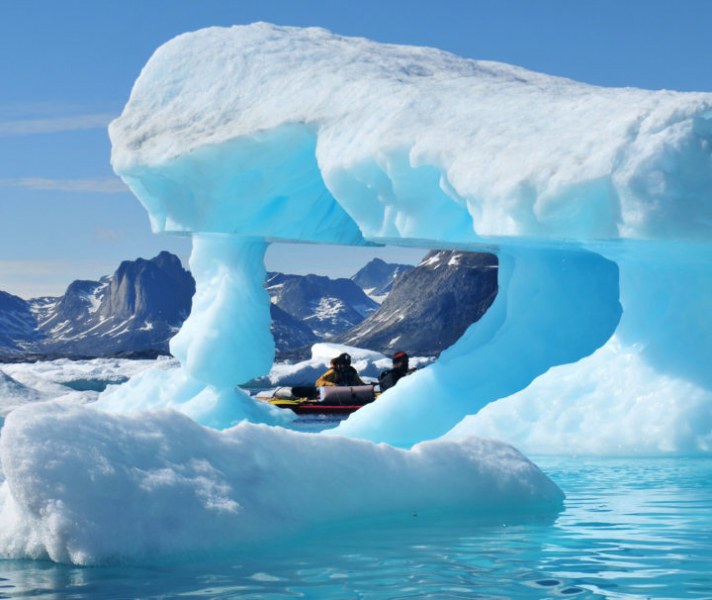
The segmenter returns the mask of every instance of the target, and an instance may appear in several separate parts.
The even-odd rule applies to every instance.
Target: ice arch
[[[380,243],[485,249],[497,252],[503,266],[499,298],[488,314],[430,368],[409,378],[339,428],[340,433],[403,445],[438,436],[494,400],[524,392],[533,384],[551,377],[557,365],[574,365],[567,377],[588,382],[577,394],[593,396],[602,382],[587,378],[589,359],[608,347],[607,378],[644,366],[656,378],[665,376],[667,398],[694,389],[704,410],[711,411],[712,385],[706,364],[712,350],[712,320],[704,308],[710,296],[712,255],[712,94],[600,88],[496,63],[468,60],[432,49],[382,45],[362,39],[344,38],[320,29],[300,29],[259,24],[244,27],[212,28],[181,36],[158,49],[138,78],[124,112],[110,127],[113,166],[147,208],[155,232],[190,232],[195,242],[191,266],[198,281],[198,302],[172,347],[183,363],[184,386],[166,403],[186,406],[200,421],[225,426],[256,411],[247,398],[237,398],[225,410],[228,385],[265,373],[273,348],[265,321],[267,297],[259,291],[263,272],[260,261],[267,243],[280,240],[353,244]],[[637,397],[639,389],[607,386],[607,403]],[[705,449],[704,431],[689,443]],[[217,418],[210,402],[221,407]]]

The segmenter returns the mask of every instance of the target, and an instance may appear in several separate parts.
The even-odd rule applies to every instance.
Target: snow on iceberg
[[[707,366],[712,350],[712,318],[706,308],[712,286],[712,94],[601,88],[497,63],[469,60],[433,49],[378,44],[365,39],[342,37],[322,30],[258,25],[207,29],[177,37],[157,50],[138,78],[122,115],[110,125],[113,167],[147,208],[155,232],[189,232],[196,244],[191,264],[202,297],[173,347],[191,378],[217,388],[267,374],[272,357],[265,294],[238,294],[240,287],[256,291],[262,282],[261,256],[267,244],[279,240],[352,244],[398,244],[494,251],[500,260],[500,292],[492,309],[434,364],[407,379],[341,425],[338,433],[406,446],[444,434],[464,418],[543,379],[547,396],[572,404],[580,389],[556,385],[557,365],[569,365],[567,377],[589,382],[587,397],[601,409],[629,401],[640,407],[615,426],[623,440],[634,421],[651,418],[650,403],[677,404],[692,391],[703,407],[712,404],[712,379]],[[683,412],[675,427],[658,430],[670,452],[693,446],[706,451],[685,429],[697,412]],[[592,354],[609,344],[604,373],[612,383],[590,377]],[[557,409],[546,397],[520,409],[539,413]],[[647,378],[623,376],[632,369],[646,370]],[[138,401],[151,406],[150,392]],[[252,412],[245,403],[235,414]]]
[[[381,514],[392,517],[431,514],[447,508],[482,515],[559,510],[564,495],[539,469],[512,447],[498,442],[474,439],[461,443],[437,441],[423,443],[408,451],[358,440],[304,434],[247,422],[222,432],[204,427],[175,411],[146,411],[137,415],[109,415],[92,409],[48,403],[22,407],[9,414],[0,439],[0,453],[6,480],[0,484],[0,558],[42,558],[83,565],[181,555],[193,552],[227,549],[279,535],[287,535],[316,523]]]
[[[110,125],[113,166],[146,206],[157,231],[217,232],[275,239],[349,242],[414,239],[436,242],[476,242],[486,235],[578,240],[625,238],[708,239],[712,220],[708,142],[712,133],[712,95],[602,88],[535,73],[504,64],[463,59],[434,49],[387,45],[334,35],[324,30],[278,27],[263,23],[245,27],[211,28],[178,37],[157,50],[136,82],[122,116]]]

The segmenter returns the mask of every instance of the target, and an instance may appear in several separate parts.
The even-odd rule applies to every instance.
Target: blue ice
[[[192,235],[191,269],[198,285],[193,311],[171,346],[181,369],[145,371],[122,386],[106,391],[93,408],[40,403],[11,412],[4,425],[0,449],[5,480],[0,488],[0,554],[89,563],[135,554],[142,556],[250,540],[275,528],[305,527],[309,522],[274,506],[274,496],[283,488],[303,504],[321,506],[324,520],[362,516],[366,497],[394,512],[408,510],[413,501],[440,508],[463,506],[485,511],[498,504],[516,512],[560,509],[562,493],[509,443],[530,452],[613,454],[707,454],[712,448],[712,320],[708,306],[712,291],[712,95],[595,87],[498,63],[467,60],[437,50],[386,45],[338,36],[324,30],[257,25],[206,29],[176,38],[158,49],[138,78],[122,115],[110,125],[113,166],[147,209],[154,230]],[[275,349],[269,331],[269,299],[263,288],[265,250],[278,241],[351,244],[389,244],[492,251],[500,258],[500,291],[490,310],[433,364],[406,379],[328,434],[297,434],[275,426],[283,416],[257,403],[234,386],[268,373]],[[142,505],[175,528],[153,528],[139,519],[135,530],[113,533],[112,514],[122,507],[139,516]],[[176,516],[166,510],[175,498],[191,498]],[[81,435],[97,444],[91,452],[76,441]],[[317,455],[323,467],[303,469]],[[102,490],[116,491],[108,503]]]

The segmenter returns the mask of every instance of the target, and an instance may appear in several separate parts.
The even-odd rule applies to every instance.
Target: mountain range
[[[482,315],[497,293],[497,261],[493,255],[434,250],[417,266],[392,264],[375,258],[349,279],[333,279],[323,276],[268,273],[265,285],[271,299],[272,331],[280,358],[304,357],[315,342],[325,340],[342,342],[387,353],[398,347],[418,354],[435,355],[456,340],[468,326]],[[168,353],[168,343],[190,312],[195,283],[191,275],[173,254],[162,252],[154,258],[122,262],[116,272],[97,281],[74,281],[62,297],[45,297],[28,300],[0,291],[0,361],[111,356],[146,357]]]
[[[183,268],[178,258],[167,252],[162,252],[151,260],[140,258],[134,261],[123,261],[112,276],[95,281],[78,280],[71,283],[63,296],[35,298],[27,301],[0,291],[0,357],[15,358],[95,357],[100,356],[152,356],[167,352],[167,342],[178,330],[190,311],[195,284],[189,272]]]
[[[347,331],[361,322],[378,307],[377,303],[366,295],[362,289],[352,280],[343,278],[335,279],[311,274],[307,275],[291,275],[279,273],[268,273],[265,286],[273,304],[309,327],[316,336],[323,339]]]

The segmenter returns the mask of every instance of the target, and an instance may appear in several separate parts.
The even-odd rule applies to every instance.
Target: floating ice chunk
[[[111,358],[100,358],[85,360],[58,359],[50,361],[39,361],[31,363],[15,363],[4,365],[3,369],[17,380],[28,386],[51,395],[56,395],[66,390],[60,386],[79,380],[96,380],[109,384],[122,382],[134,375],[148,368],[172,364],[173,360],[166,356],[157,359],[143,360]]]
[[[312,346],[310,359],[294,363],[274,363],[268,375],[251,382],[253,385],[281,386],[312,385],[330,366],[330,360],[343,353],[347,353],[351,356],[352,364],[364,381],[376,382],[380,373],[392,366],[391,359],[378,352],[366,350],[341,344],[327,343],[317,343]],[[422,367],[433,361],[429,357],[412,357],[410,362],[413,367]]]
[[[484,516],[559,511],[563,496],[560,489],[514,448],[498,442],[473,439],[460,443],[430,441],[407,451],[368,442],[301,433],[248,423],[220,432],[202,426],[174,411],[147,411],[135,416],[115,416],[88,408],[62,406],[50,403],[23,407],[10,414],[0,437],[0,455],[6,479],[0,486],[0,556],[7,558],[48,558],[55,561],[88,564],[122,560],[140,560],[209,549],[232,548],[300,530],[313,524],[380,514],[398,516],[457,509]]]

